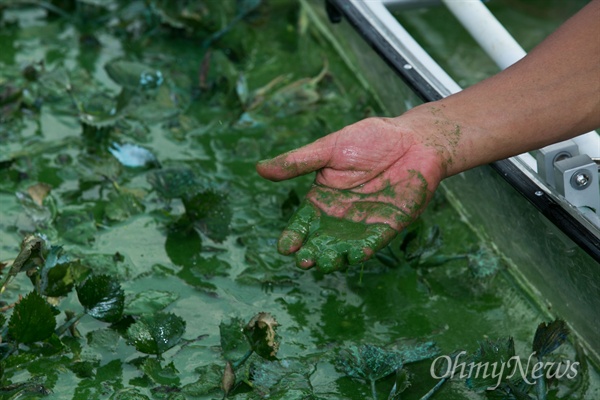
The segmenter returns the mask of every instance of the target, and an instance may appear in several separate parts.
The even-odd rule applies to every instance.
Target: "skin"
[[[348,126],[305,146],[258,163],[256,167],[260,176],[277,182],[316,171],[315,182],[280,238],[277,249],[283,254],[295,253],[297,265],[302,268],[317,267],[325,272],[330,272],[364,261],[389,242],[424,210],[441,180],[471,168],[542,147],[600,127],[600,23],[600,0],[594,0],[562,26],[520,61],[496,75],[445,99],[419,106],[395,118],[369,118]]]

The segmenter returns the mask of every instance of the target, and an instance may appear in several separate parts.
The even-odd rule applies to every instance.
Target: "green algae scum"
[[[563,321],[569,315],[554,315],[518,286],[491,244],[481,242],[440,192],[423,215],[389,245],[364,264],[328,274],[297,269],[293,258],[276,253],[277,238],[313,183],[311,176],[277,183],[265,181],[255,173],[255,163],[304,144],[367,116],[388,115],[378,96],[362,83],[313,14],[311,4],[282,0],[172,1],[70,0],[43,1],[2,0],[0,10],[0,398],[99,399],[595,399],[600,397],[597,371]]]

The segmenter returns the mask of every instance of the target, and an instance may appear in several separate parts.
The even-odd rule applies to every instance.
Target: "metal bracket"
[[[598,166],[588,155],[583,154],[557,161],[554,164],[554,176],[557,190],[561,194],[573,205],[577,207],[587,207],[592,209],[596,214],[600,213],[600,192]]]
[[[536,153],[537,169],[539,176],[550,186],[556,188],[554,166],[555,162],[579,155],[579,149],[576,143],[571,140],[565,141],[550,145],[540,149]]]

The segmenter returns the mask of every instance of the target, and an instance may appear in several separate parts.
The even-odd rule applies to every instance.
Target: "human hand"
[[[257,163],[258,174],[275,182],[317,171],[315,182],[279,239],[278,249],[281,254],[296,254],[296,264],[302,268],[309,268],[315,265],[324,272],[331,272],[366,260],[392,240],[394,236],[411,222],[422,212],[445,173],[446,148],[432,137],[421,137],[406,119],[369,118],[324,137],[308,145]]]

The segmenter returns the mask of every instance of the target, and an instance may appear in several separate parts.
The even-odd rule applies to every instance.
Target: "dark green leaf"
[[[69,368],[77,377],[81,379],[86,378],[93,378],[95,374],[95,369],[99,366],[100,362],[95,360],[96,361],[91,361],[78,361],[71,364]]]
[[[150,89],[158,87],[164,82],[164,78],[162,72],[155,68],[136,62],[124,60],[113,60],[105,65],[106,71],[110,78],[123,87],[130,89]]]
[[[78,244],[87,245],[94,240],[96,230],[96,225],[92,214],[86,211],[72,210],[64,210],[57,218],[55,222],[56,228],[61,236],[63,238],[71,242]]]
[[[169,199],[180,198],[187,195],[188,192],[198,190],[201,186],[195,174],[191,169],[183,167],[184,168],[167,168],[149,171],[147,175],[147,180],[156,191],[162,198]]]
[[[133,315],[152,314],[163,309],[178,299],[179,295],[172,292],[153,290],[149,290],[136,294],[128,303],[125,308],[125,313],[129,315]]]
[[[33,235],[29,235],[25,237],[21,243],[19,253],[12,263],[11,268],[5,276],[2,286],[0,289],[0,293],[4,292],[7,284],[21,271],[28,271],[41,266],[44,262],[43,253],[45,249],[45,241],[40,237]]]
[[[73,396],[73,399],[94,399],[107,398],[110,393],[114,393],[123,387],[123,368],[121,360],[115,359],[96,369],[93,379],[81,379],[77,387]]]
[[[165,245],[166,252],[173,264],[181,266],[192,266],[198,263],[198,261],[202,247],[202,241],[200,235],[191,225],[175,224],[168,230]]]
[[[192,195],[188,195],[182,198],[188,218],[206,234],[210,238],[218,242],[225,240],[229,233],[229,226],[232,216],[232,212],[227,200],[227,196],[223,193],[210,189]]]
[[[106,217],[107,218],[112,221],[123,221],[135,215],[142,213],[144,210],[144,205],[139,201],[137,197],[130,193],[124,192],[112,193],[109,196],[109,201],[105,208],[104,212]]]
[[[426,342],[412,343],[412,341],[396,345],[393,351],[402,358],[404,364],[408,364],[420,361],[431,358],[439,354],[439,350],[434,342]]]
[[[106,322],[116,322],[122,318],[124,306],[124,293],[118,281],[114,278],[107,275],[95,275],[86,280],[82,285],[77,288],[77,292],[80,303],[84,306],[86,313],[99,320]]]
[[[80,264],[78,261],[71,261],[68,256],[64,253],[61,246],[51,246],[43,267],[35,274],[31,275],[31,279],[40,294],[47,296],[56,297],[67,295],[72,289],[75,284],[79,282],[89,273],[89,269]]]
[[[532,349],[537,353],[537,357],[541,359],[543,357],[552,352],[562,344],[565,342],[569,334],[569,330],[564,320],[557,319],[549,323],[540,323],[535,333]]]
[[[253,350],[260,356],[268,360],[276,360],[277,353],[279,348],[279,343],[277,340],[277,335],[276,330],[279,324],[271,314],[264,312],[260,312],[252,318],[244,328],[244,332]]]
[[[120,390],[114,394],[111,398],[111,400],[150,400],[150,398],[143,394],[139,393],[139,389],[133,387],[129,387]]]
[[[92,348],[97,350],[99,353],[114,352],[121,338],[118,332],[112,329],[99,329],[94,331],[87,333],[86,337],[88,345]]]
[[[166,313],[161,312],[151,315],[144,315],[136,322],[128,328],[126,335],[129,343],[135,346],[138,351],[147,354],[151,354],[160,355],[177,344],[180,340],[185,330],[186,322],[181,318],[171,313]]]
[[[140,367],[141,370],[154,382],[159,385],[174,386],[178,386],[180,382],[179,376],[179,372],[172,363],[162,367],[160,361],[154,358],[146,358]]]
[[[402,357],[398,353],[391,351],[372,345],[363,345],[359,347],[351,346],[341,351],[336,361],[336,366],[348,376],[368,381],[376,381],[385,377],[402,368],[404,364]]]
[[[8,328],[9,333],[16,341],[26,344],[44,340],[49,338],[54,332],[56,325],[56,321],[53,309],[37,292],[31,292],[18,303],[17,303],[10,318]]]
[[[510,337],[506,339],[488,340],[481,342],[478,350],[470,359],[476,366],[481,365],[481,371],[474,367],[471,374],[466,381],[467,386],[476,391],[484,391],[496,386],[500,382],[506,381],[506,376],[511,373],[511,369],[507,368],[503,371],[503,375],[499,377],[492,373],[491,368],[507,363],[509,359],[515,356],[514,339]],[[483,368],[487,368],[487,373],[483,373]]]
[[[244,323],[242,319],[234,317],[228,323],[222,322],[219,324],[221,349],[224,358],[229,361],[235,362],[240,360],[251,348],[243,331]]]
[[[316,368],[295,359],[287,359],[284,361],[270,361],[262,360],[253,363],[250,374],[254,389],[264,398],[281,400],[290,399],[311,399],[315,398],[309,375]]]
[[[132,266],[129,260],[118,252],[114,254],[87,254],[82,256],[82,262],[97,274],[106,274],[112,276],[117,276],[123,278],[130,278],[132,273]]]
[[[222,365],[214,364],[210,364],[196,368],[196,372],[199,379],[195,382],[185,385],[182,389],[182,393],[193,398],[199,397],[210,393],[221,392],[220,384],[223,371]]]

